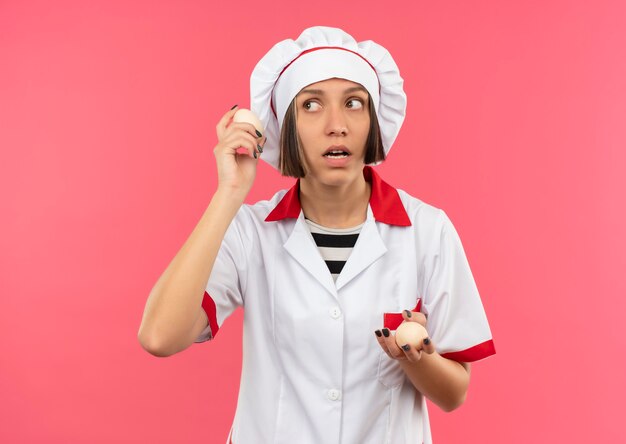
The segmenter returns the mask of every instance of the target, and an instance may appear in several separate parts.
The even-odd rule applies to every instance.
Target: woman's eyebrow
[[[302,94],[306,93],[316,95],[324,95],[324,93],[322,90],[316,89],[307,89],[300,91],[299,95],[300,94]]]
[[[347,94],[359,91],[367,94],[367,90],[363,87],[362,86],[359,86],[355,87],[351,87],[344,91],[344,94]]]
[[[300,94],[307,93],[314,95],[318,95],[322,96],[326,95],[324,91],[319,89],[305,89],[300,92]],[[364,87],[360,86],[355,86],[357,87],[352,87],[345,90],[343,91],[344,95],[352,93],[357,91],[367,93],[367,91]]]

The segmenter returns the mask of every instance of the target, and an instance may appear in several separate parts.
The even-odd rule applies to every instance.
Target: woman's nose
[[[331,107],[328,112],[327,125],[327,134],[332,135],[338,135],[345,136],[348,132],[346,117],[341,109],[336,109],[335,107]]]

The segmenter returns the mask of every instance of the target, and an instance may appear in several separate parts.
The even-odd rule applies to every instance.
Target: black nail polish
[[[382,337],[382,332],[380,330],[376,330],[375,333],[378,337]]]
[[[253,151],[253,155],[255,159],[257,159],[257,155],[256,151]]]
[[[405,310],[405,312],[408,318],[409,316],[409,319],[412,315],[410,311],[409,310]]]
[[[261,133],[257,130],[255,128],[256,133],[258,137],[262,137],[262,133]]]
[[[235,109],[238,105],[236,103],[231,109],[231,110]]]
[[[425,345],[429,345],[431,342],[429,338],[428,337],[424,339],[423,342]]]
[[[390,333],[389,329],[386,328],[382,330],[382,332],[385,337],[389,337]]]
[[[259,152],[259,153],[263,153],[263,148],[259,145],[257,143],[257,148]]]
[[[410,349],[410,345],[408,344],[405,345],[403,345],[402,348],[404,351],[409,351]]]

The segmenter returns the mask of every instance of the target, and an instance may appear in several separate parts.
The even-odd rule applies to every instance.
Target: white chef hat
[[[267,139],[261,158],[278,170],[280,132],[288,106],[302,88],[313,83],[336,77],[349,80],[360,84],[367,89],[373,101],[379,123],[384,150],[386,155],[396,138],[404,119],[406,110],[406,96],[403,89],[403,80],[400,76],[398,67],[388,51],[383,47],[372,41],[356,42],[354,38],[341,29],[319,26],[306,29],[296,40],[287,39],[276,44],[258,63],[252,73],[250,82],[251,96],[251,109],[262,121]]]

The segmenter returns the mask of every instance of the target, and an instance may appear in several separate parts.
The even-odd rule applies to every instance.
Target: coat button
[[[330,389],[329,391],[328,389],[327,395],[328,399],[334,401],[339,400],[341,397],[341,392],[338,390],[334,389]]]
[[[336,306],[334,307],[332,307],[329,311],[330,316],[334,319],[338,319],[341,315],[342,313],[340,308]]]

